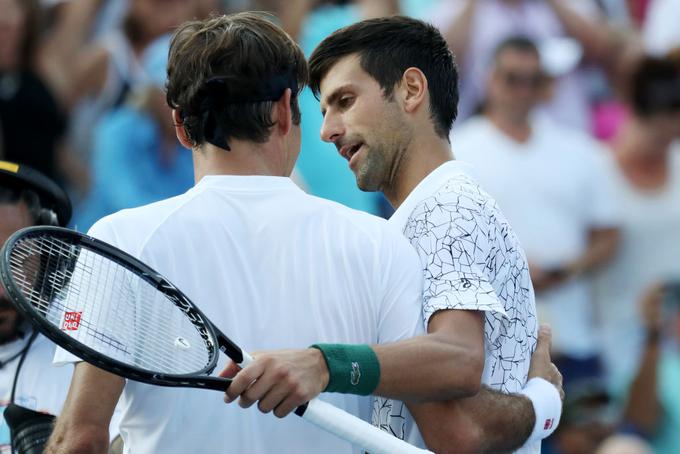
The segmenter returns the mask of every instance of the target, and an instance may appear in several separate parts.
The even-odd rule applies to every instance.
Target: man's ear
[[[278,101],[275,102],[273,110],[274,119],[272,119],[282,136],[288,134],[292,127],[292,116],[291,101],[292,93],[291,89],[286,89]]]
[[[410,67],[405,70],[401,81],[401,89],[403,96],[404,111],[411,113],[416,111],[423,103],[427,99],[428,89],[428,83],[427,79],[422,71],[415,67]]]
[[[172,111],[173,125],[174,123],[175,133],[181,145],[189,149],[193,149],[193,143],[189,138],[183,124],[179,111],[173,109]]]

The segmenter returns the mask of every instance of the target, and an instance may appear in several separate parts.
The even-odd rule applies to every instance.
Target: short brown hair
[[[294,122],[299,125],[300,117],[297,94],[308,82],[308,69],[304,54],[296,43],[280,28],[265,18],[263,14],[249,12],[215,17],[202,21],[193,21],[183,24],[173,36],[169,54],[167,92],[167,104],[179,112],[187,135],[196,147],[206,142],[206,124],[210,121],[217,122],[225,142],[231,137],[262,143],[267,141],[272,127],[272,101],[255,101],[244,99],[243,94],[252,93],[260,83],[284,74],[291,74],[297,82],[298,90],[294,92],[291,101]],[[206,88],[216,77],[222,82],[219,93],[212,92]]]
[[[361,68],[380,84],[386,98],[390,98],[396,85],[401,79],[405,70],[411,67],[418,67],[427,78],[430,97],[430,111],[436,133],[447,140],[454,121],[457,115],[458,93],[458,74],[454,58],[440,32],[432,25],[413,18],[400,16],[393,16],[365,20],[337,30],[321,42],[312,53],[309,60],[311,85],[312,92],[318,97],[322,80],[331,69],[341,58],[355,53],[359,55]]]

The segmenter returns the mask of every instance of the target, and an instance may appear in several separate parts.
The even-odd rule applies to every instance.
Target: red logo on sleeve
[[[82,312],[65,312],[63,321],[61,329],[64,330],[78,330],[81,319]]]
[[[554,423],[554,419],[546,419],[544,425],[544,430],[548,430],[552,428]]]

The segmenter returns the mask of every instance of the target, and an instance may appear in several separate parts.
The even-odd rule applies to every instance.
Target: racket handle
[[[373,454],[419,454],[432,453],[427,450],[416,447],[380,429],[341,409],[319,399],[314,399],[307,404],[307,408],[302,417],[311,423]]]
[[[431,451],[418,448],[394,436],[343,410],[319,399],[315,399],[297,408],[295,413],[316,426],[329,432],[364,449],[372,454],[420,454],[431,453]],[[246,351],[242,351],[243,361],[238,365],[244,368],[254,360]]]
[[[247,366],[253,361],[253,357],[248,353],[245,350],[241,350],[243,360],[242,362],[238,364],[241,368],[243,368]]]

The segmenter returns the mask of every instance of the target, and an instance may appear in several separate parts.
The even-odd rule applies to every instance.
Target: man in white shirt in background
[[[496,200],[516,232],[527,254],[535,290],[539,319],[552,325],[555,361],[565,377],[565,384],[584,378],[599,378],[601,373],[599,342],[593,324],[593,310],[590,289],[590,274],[608,261],[615,253],[618,240],[616,203],[604,177],[604,153],[593,140],[581,133],[555,123],[535,111],[551,87],[542,67],[540,53],[532,41],[523,37],[513,37],[501,43],[496,52],[487,86],[487,94],[483,114],[462,124],[451,138],[454,152],[459,159],[473,164],[480,183]]]
[[[557,46],[562,48],[553,52],[571,53],[577,64],[581,62],[581,57],[589,61],[604,61],[611,49],[611,36],[596,0],[440,0],[440,6],[431,13],[431,21],[440,28],[457,60],[461,73],[461,96],[459,121],[456,126],[462,125],[462,121],[475,114],[484,97],[487,68],[499,43],[511,36],[522,35],[529,36],[540,45]],[[585,131],[590,127],[590,116],[587,72],[573,65],[574,69],[555,83],[555,93],[546,109],[547,113],[556,120]]]

